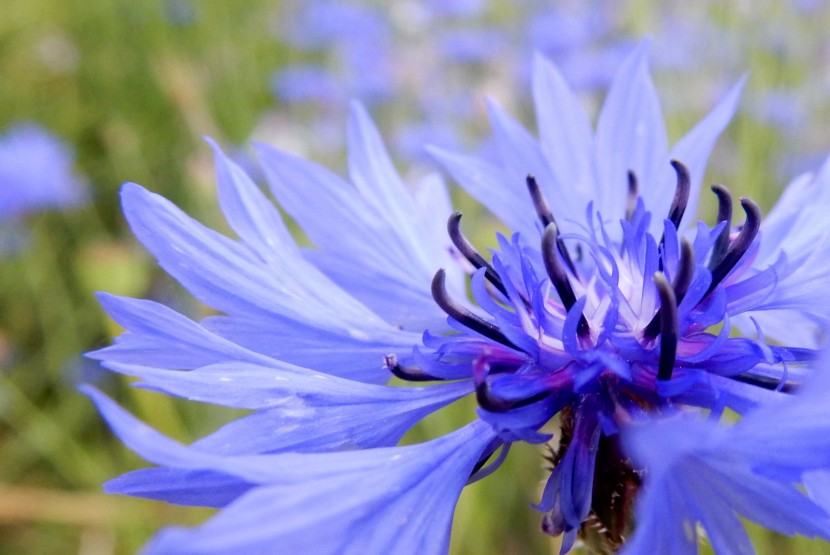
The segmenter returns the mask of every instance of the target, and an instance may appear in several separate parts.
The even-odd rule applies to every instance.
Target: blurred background
[[[96,305],[94,291],[157,299],[195,318],[204,312],[137,245],[119,212],[118,189],[124,181],[134,181],[173,200],[192,216],[225,231],[214,200],[212,157],[202,137],[212,136],[257,178],[249,140],[265,141],[308,157],[344,174],[345,124],[350,99],[361,99],[374,115],[403,175],[413,178],[434,169],[422,147],[428,143],[487,152],[486,97],[493,97],[532,129],[533,117],[528,76],[532,53],[537,50],[556,62],[590,107],[596,109],[621,58],[646,35],[652,37],[651,61],[672,141],[680,137],[748,70],[749,78],[739,113],[714,150],[706,179],[727,184],[736,194],[752,196],[767,211],[788,181],[800,173],[817,169],[830,147],[830,4],[822,0],[699,2],[491,0],[353,1],[83,0],[71,4],[54,0],[4,0],[0,33],[0,553],[133,553],[163,524],[198,524],[211,512],[102,494],[101,482],[144,464],[113,438],[75,385],[94,381],[148,423],[183,441],[199,437],[228,419],[226,412],[133,390],[83,357],[83,353],[109,343],[119,330]],[[531,509],[546,473],[539,448],[516,445],[503,469],[466,491],[457,510],[452,553],[553,553],[556,546],[539,532],[539,515]],[[828,545],[753,531],[761,553],[830,553]],[[494,221],[456,188],[452,192],[478,245],[492,244]],[[469,418],[471,407],[461,404],[433,417],[409,435],[410,442],[437,436]],[[702,217],[711,216],[714,198],[702,201]]]

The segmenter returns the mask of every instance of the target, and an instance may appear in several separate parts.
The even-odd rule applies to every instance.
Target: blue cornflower
[[[736,85],[710,114],[669,151],[643,46],[621,64],[594,131],[557,69],[539,57],[534,64],[534,92],[541,136],[539,143],[494,104],[490,106],[499,160],[485,160],[434,149],[435,156],[462,185],[513,229],[487,260],[463,234],[440,180],[431,176],[410,191],[401,181],[364,109],[354,106],[349,129],[349,182],[295,156],[261,145],[259,155],[271,191],[318,249],[299,249],[275,209],[242,170],[215,149],[220,205],[238,240],[229,239],[193,221],[164,199],[130,183],[122,191],[125,214],[135,234],[175,279],[220,314],[195,322],[156,302],[100,295],[107,312],[128,331],[112,346],[93,353],[110,369],[139,379],[139,386],[179,397],[254,411],[186,447],[141,424],[98,391],[85,388],[122,441],[158,467],[131,472],[106,484],[111,492],[224,509],[198,529],[167,529],[150,542],[148,552],[254,552],[375,553],[441,553],[447,550],[453,507],[463,486],[495,471],[514,442],[546,443],[552,438],[546,427],[558,417],[558,434],[548,456],[553,468],[539,503],[545,533],[563,536],[563,552],[573,547],[578,534],[603,551],[626,545],[630,553],[695,552],[701,528],[719,552],[751,551],[738,515],[783,533],[830,539],[827,468],[830,463],[826,377],[811,378],[827,319],[830,233],[823,219],[830,201],[830,165],[793,183],[763,225],[757,205],[742,198],[743,223],[735,226],[732,196],[724,186],[712,187],[719,204],[717,224],[691,223],[707,156],[734,110],[743,83]],[[470,393],[478,400],[477,419],[452,434],[418,445],[395,446],[407,430],[424,416]],[[727,408],[743,417],[731,427],[718,422]],[[384,386],[390,375],[419,384],[411,387]],[[474,303],[465,296],[466,271]]]
[[[4,220],[47,209],[70,207],[82,203],[85,197],[81,180],[73,171],[74,157],[70,148],[45,129],[35,124],[20,124],[7,130],[0,138],[0,219]]]

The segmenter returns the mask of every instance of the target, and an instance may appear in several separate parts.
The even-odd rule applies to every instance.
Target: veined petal
[[[624,217],[627,176],[629,169],[635,173],[641,185],[641,194],[648,209],[658,214],[666,213],[674,191],[674,185],[669,166],[667,140],[658,98],[647,68],[648,43],[644,42],[625,60],[618,70],[600,114],[595,137],[597,171],[599,182],[596,206],[604,218],[609,218],[615,221]],[[652,224],[658,231],[662,224],[654,220]]]
[[[207,470],[199,470],[155,467],[132,471],[106,482],[103,489],[106,493],[126,495],[158,500],[180,505],[221,508],[227,505],[257,485],[244,480],[224,473]]]
[[[274,485],[266,484],[250,491],[197,529],[172,528],[162,531],[147,549],[147,553],[259,553],[277,546],[289,553],[316,553],[359,554],[368,553],[439,554],[447,552],[453,511],[459,495],[484,449],[494,436],[482,422],[476,422],[450,435],[424,444],[406,447],[321,455],[294,455],[303,458],[280,464],[286,455],[273,457],[275,465],[283,469],[285,478]],[[310,489],[307,476],[315,471],[319,466],[326,470],[326,477],[315,480],[314,487]],[[350,459],[351,465],[338,465],[335,459]]]
[[[825,233],[827,212],[830,208],[830,158],[828,158],[816,175],[804,174],[793,180],[786,188],[779,199],[764,220],[761,227],[762,241],[754,266],[761,269],[774,263],[783,252],[791,260],[799,260],[813,251],[816,241],[821,239]]]
[[[788,480],[776,480],[764,470],[769,454],[778,450],[778,446],[772,439],[776,434],[767,434],[765,441],[749,451],[735,445],[747,434],[741,427],[743,423],[754,418],[750,412],[737,426],[726,428],[711,421],[679,416],[646,423],[633,423],[622,430],[623,445],[636,464],[647,471],[644,485],[636,506],[637,527],[625,553],[645,553],[644,549],[654,549],[658,552],[696,552],[698,524],[703,525],[717,552],[732,553],[752,553],[751,546],[733,514],[738,514],[783,534],[830,538],[830,517]]]
[[[548,163],[544,157],[538,143],[524,127],[507,114],[498,104],[491,100],[486,103],[493,132],[493,137],[498,151],[505,180],[501,182],[502,187],[512,190],[515,197],[525,199],[525,213],[532,213],[531,198],[527,191],[526,180],[528,175],[534,176],[541,188],[548,197],[557,200],[557,213],[572,213],[560,211],[559,201],[571,198],[570,196],[561,194],[561,187],[556,187],[555,179]]]
[[[435,249],[423,242],[413,215],[413,199],[394,167],[386,149],[375,126],[363,106],[355,102],[352,106],[348,125],[349,163],[350,176],[361,198],[372,207],[379,218],[386,222],[388,231],[400,236],[400,242],[407,246],[412,268],[424,271],[420,278],[431,278],[437,268],[433,268]]]
[[[229,314],[246,314],[264,317],[275,314],[324,328],[353,326],[359,329],[384,328],[388,326],[368,309],[346,294],[312,266],[295,257],[287,264],[278,267],[265,263],[246,246],[235,242],[195,222],[164,198],[149,192],[134,184],[126,184],[122,190],[125,213],[134,233],[157,258],[160,265],[185,286],[193,295],[206,304]]]
[[[350,402],[350,397],[344,396],[341,404],[314,403],[318,399],[306,397],[302,406],[279,406],[261,411],[231,422],[215,432],[193,444],[195,448],[226,455],[287,452],[321,452],[394,446],[413,425],[432,412],[472,392],[473,386],[468,382],[457,382],[422,388],[386,388],[386,396],[359,402]]]
[[[457,154],[435,147],[429,147],[428,151],[452,176],[463,188],[512,229],[527,237],[533,237],[537,233],[532,221],[527,215],[528,204],[525,195],[516,195],[516,190],[510,186],[509,176],[499,166],[476,157]]]
[[[676,143],[671,152],[671,159],[681,161],[688,168],[691,180],[691,185],[688,204],[680,227],[681,231],[691,225],[696,221],[697,206],[701,191],[701,186],[705,171],[706,163],[714,144],[722,132],[731,120],[736,110],[738,102],[748,77],[744,76],[730,89],[713,110],[690,131]],[[664,206],[659,206],[651,209],[661,213],[669,208],[667,202]],[[672,198],[667,195],[666,199]]]
[[[564,216],[570,214],[582,214],[590,201],[598,197],[592,159],[593,145],[593,131],[580,101],[567,84],[555,65],[536,53],[533,63],[533,95],[542,152],[549,162],[554,179],[548,189],[550,198],[555,199],[557,214]],[[569,218],[561,218],[564,225]]]
[[[224,473],[255,485],[208,522],[196,529],[171,528],[161,533],[147,548],[148,553],[254,553],[278,545],[287,552],[346,553],[445,553],[448,547],[451,520],[457,498],[487,446],[496,438],[492,429],[479,420],[447,436],[420,445],[329,453],[295,453],[238,457],[217,456],[173,442],[133,418],[110,400],[92,388],[85,389],[123,442],[153,462],[174,468],[206,471],[210,480],[223,484],[223,496],[230,481],[222,481],[216,473]]]
[[[389,378],[388,372],[382,368],[384,354],[397,353],[402,363],[408,363],[410,347],[420,339],[420,333],[393,329],[383,333],[369,333],[360,329],[349,330],[345,333],[319,329],[313,326],[304,325],[290,319],[214,316],[201,321],[204,327],[250,350],[284,362],[343,377],[371,383],[385,383]]]
[[[115,363],[108,363],[107,367],[116,372],[141,378],[140,387],[198,401],[236,408],[259,409],[282,407],[299,411],[324,406],[336,406],[403,401],[410,401],[420,398],[429,403],[432,399],[431,388],[421,389],[382,386],[357,382],[274,361],[275,366],[266,366],[247,363],[220,363],[185,372],[174,372],[155,368]],[[469,391],[469,385],[450,385],[452,393],[460,396]],[[437,398],[447,399],[442,392]]]
[[[218,198],[223,212],[230,226],[239,237],[265,259],[283,260],[288,255],[297,256],[297,248],[295,243],[274,206],[240,167],[227,158],[215,142],[207,139],[214,150]]]
[[[173,369],[191,369],[219,362],[233,360],[268,364],[270,359],[223,338],[162,304],[147,300],[133,299],[98,292],[97,298],[109,315],[128,332],[118,337],[115,344],[86,355],[96,359],[131,364],[140,364]]]

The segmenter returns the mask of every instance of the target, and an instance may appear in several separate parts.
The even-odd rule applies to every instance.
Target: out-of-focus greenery
[[[86,399],[74,392],[78,381],[96,381],[144,420],[179,439],[191,439],[213,428],[227,416],[220,411],[128,389],[123,381],[98,371],[80,354],[107,344],[120,330],[100,312],[92,294],[97,290],[164,300],[195,316],[200,311],[132,240],[118,209],[117,191],[123,181],[136,181],[170,198],[188,212],[222,229],[212,198],[210,153],[200,137],[208,134],[229,145],[244,142],[264,112],[275,107],[267,83],[272,72],[290,61],[290,54],[272,33],[280,2],[201,0],[83,0],[73,3],[50,0],[4,0],[0,28],[0,129],[21,120],[34,120],[50,128],[76,148],[79,172],[88,177],[93,203],[73,211],[32,216],[27,221],[29,246],[0,260],[0,553],[133,553],[162,524],[201,522],[211,511],[173,507],[161,503],[102,495],[101,482],[143,464],[108,433]],[[538,515],[531,511],[545,474],[538,448],[518,445],[497,475],[468,489],[458,508],[453,553],[550,553],[555,544],[538,532]],[[772,50],[762,43],[770,16],[737,3],[709,9],[741,42],[751,74],[748,93],[780,86],[806,84],[804,95],[815,94],[815,61],[826,74],[828,52],[805,52],[797,47],[806,35],[825,33],[827,18],[797,19],[788,38]],[[780,171],[769,164],[784,144],[773,128],[744,115],[738,117],[713,158],[710,176],[728,182],[737,193],[754,195],[768,209],[781,189]],[[432,417],[410,435],[413,440],[432,437],[471,417],[471,405],[465,403]],[[827,553],[825,546],[799,540],[794,542],[754,531],[762,553]],[[659,23],[649,2],[633,2],[626,16],[633,33],[647,32]],[[699,106],[672,110],[668,129],[674,139],[703,113]],[[827,113],[817,113],[806,133],[829,145]],[[486,243],[491,222],[480,219],[478,239]],[[460,204],[475,213],[469,199],[457,193]],[[793,15],[781,7],[776,22]],[[694,71],[706,71],[705,62]]]

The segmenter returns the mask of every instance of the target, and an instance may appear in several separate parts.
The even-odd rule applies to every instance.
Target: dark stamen
[[[628,193],[625,217],[626,221],[632,221],[633,215],[635,211],[638,194],[638,181],[636,175],[633,170],[629,170],[627,175],[628,177]]]
[[[773,391],[778,389],[780,386],[780,391],[787,393],[792,393],[798,388],[798,384],[796,382],[790,381],[785,382],[782,388],[781,380],[766,376],[761,376],[750,373],[745,373],[735,376],[733,376],[732,379],[740,382],[749,384]]]
[[[693,245],[684,237],[681,241],[681,258],[679,262],[677,272],[672,286],[677,304],[681,302],[685,296],[691,283],[694,273],[695,265]],[[658,311],[644,330],[644,337],[654,339],[660,333],[661,327],[661,311]]]
[[[432,282],[431,290],[433,297],[436,302],[447,314],[466,327],[510,348],[517,350],[522,350],[513,343],[494,325],[483,320],[452,300],[449,296],[445,286],[445,269],[440,269],[435,275]]]
[[[464,235],[461,230],[460,225],[462,214],[459,212],[454,212],[450,217],[447,224],[449,235],[453,243],[462,255],[477,269],[485,268],[485,276],[490,283],[500,292],[506,297],[508,297],[507,291],[497,272],[492,267],[481,255]]]
[[[393,375],[405,381],[412,382],[438,381],[439,380],[443,380],[427,374],[418,368],[405,368],[398,363],[397,357],[395,354],[392,354],[384,356],[384,365]]]
[[[712,270],[712,281],[707,291],[706,295],[712,292],[737,264],[749,248],[756,236],[760,227],[761,219],[761,212],[759,208],[751,199],[741,198],[741,204],[746,214],[746,219],[736,239],[732,241],[723,257]]]
[[[690,193],[690,178],[688,170],[684,164],[672,159],[671,163],[677,175],[677,180],[675,194],[669,214],[670,221],[674,224],[675,228],[679,228],[679,226],[687,206]]]
[[[657,272],[653,278],[659,294],[661,303],[660,314],[660,355],[657,379],[663,381],[670,380],[673,372],[676,355],[678,339],[678,325],[677,302],[674,291],[663,273]]]
[[[555,223],[550,222],[544,231],[542,241],[542,253],[544,265],[549,277],[561,300],[566,310],[570,310],[576,302],[576,297],[564,268],[560,262],[557,252],[557,247],[558,231]],[[588,323],[583,314],[580,319],[577,330],[579,335],[582,337],[588,336],[589,331]]]
[[[551,210],[534,176],[528,175],[525,181],[538,216],[544,227],[547,227],[549,224],[554,222]]]
[[[709,264],[709,269],[712,270],[721,262],[725,255],[729,246],[729,238],[732,216],[732,199],[730,191],[725,187],[716,183],[711,188],[718,200],[718,206],[717,223],[727,222],[717,239],[713,249]]]
[[[681,241],[681,257],[676,275],[674,280],[673,287],[677,302],[680,303],[685,296],[691,283],[694,274],[695,266],[695,260],[693,247],[689,240],[683,238]]]
[[[532,404],[545,398],[551,394],[550,392],[542,392],[527,398],[513,401],[504,399],[491,395],[489,385],[486,380],[476,384],[476,398],[479,405],[484,409],[491,412],[501,413]]]
[[[551,209],[540,188],[534,176],[528,175],[526,179],[526,184],[538,216],[544,228],[547,228],[551,223],[555,224]],[[556,244],[563,259],[569,270],[577,277],[577,272],[566,246],[557,233],[557,239]]]

